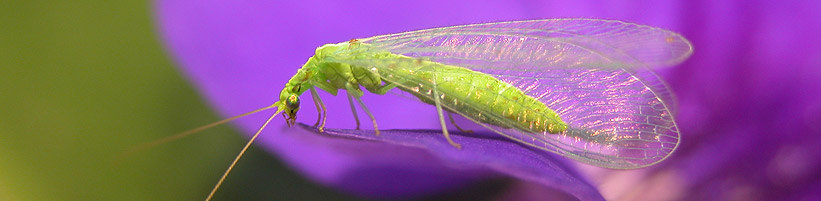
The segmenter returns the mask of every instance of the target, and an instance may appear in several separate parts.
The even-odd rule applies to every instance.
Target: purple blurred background
[[[377,35],[446,26],[503,21],[571,17],[614,19],[659,27],[679,32],[692,42],[695,50],[691,58],[680,65],[658,71],[676,92],[679,103],[677,119],[682,139],[680,147],[668,160],[650,168],[630,171],[615,171],[580,165],[565,171],[580,180],[580,187],[590,183],[607,199],[626,200],[774,200],[821,199],[821,123],[821,9],[821,2],[783,3],[775,1],[611,1],[602,2],[556,1],[314,1],[286,2],[161,0],[156,3],[158,24],[169,50],[183,70],[212,105],[224,116],[236,115],[273,103],[286,82],[320,45]],[[308,177],[318,182],[360,196],[382,198],[414,196],[444,191],[500,174],[522,178],[509,172],[480,170],[469,171],[418,150],[410,150],[401,146],[370,146],[354,140],[338,139],[318,142],[306,133],[286,129],[283,119],[277,118],[257,142]],[[439,129],[434,107],[416,101],[394,96],[365,95],[363,99],[377,118],[380,128]],[[328,107],[328,128],[354,128],[346,97],[319,92]],[[523,181],[521,185],[514,185],[502,199],[517,199],[556,195],[544,189],[557,184]],[[241,119],[235,123],[246,133],[251,135],[271,112]],[[313,125],[317,114],[310,99],[305,93],[298,121]],[[562,191],[583,199],[594,199],[598,196],[585,193]],[[560,159],[550,159],[560,166],[568,163]],[[369,121],[363,121],[362,128],[371,128]],[[352,173],[371,172],[352,178]]]

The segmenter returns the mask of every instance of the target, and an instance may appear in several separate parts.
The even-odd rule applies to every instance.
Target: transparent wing
[[[387,51],[409,57],[392,59],[348,58],[336,60],[351,65],[376,68],[386,82],[397,83],[405,91],[427,99],[432,98],[432,93],[421,89],[433,89],[446,96],[452,88],[438,87],[433,83],[400,73],[393,73],[398,68],[435,71],[437,65],[450,65],[463,67],[489,74],[518,88],[528,95],[536,98],[558,113],[562,120],[571,127],[562,134],[535,133],[484,123],[471,118],[455,108],[471,109],[504,124],[516,124],[494,111],[483,111],[466,100],[443,101],[443,107],[464,116],[497,133],[529,146],[559,154],[586,163],[602,167],[622,169],[645,167],[661,161],[672,153],[679,143],[679,133],[672,114],[672,94],[660,78],[647,69],[653,66],[673,65],[687,58],[692,51],[689,42],[679,35],[662,29],[614,21],[575,19],[563,20],[543,20],[472,25],[425,30],[374,37],[360,40],[364,44],[369,44],[364,51]],[[437,76],[453,76],[438,72]],[[420,58],[434,62],[419,62]]]
[[[377,51],[384,50],[412,57],[427,57],[438,62],[445,62],[455,60],[468,65],[463,67],[474,69],[494,68],[520,71],[539,70],[546,68],[627,68],[669,66],[677,64],[689,57],[692,52],[692,47],[689,41],[679,34],[659,28],[611,20],[583,19],[551,19],[545,20],[519,21],[469,25],[429,29],[395,34],[377,36],[359,40],[364,43],[371,44]],[[461,62],[465,60],[482,60],[478,63]]]

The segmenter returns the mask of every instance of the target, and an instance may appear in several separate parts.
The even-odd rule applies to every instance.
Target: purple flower
[[[692,41],[696,51],[690,60],[679,66],[659,71],[676,92],[679,102],[678,126],[682,134],[682,144],[672,157],[658,165],[641,170],[613,171],[569,163],[562,158],[498,140],[467,134],[453,137],[464,146],[464,150],[450,148],[439,133],[402,130],[386,131],[379,137],[363,132],[333,129],[321,135],[302,127],[283,129],[284,123],[279,117],[262,135],[258,143],[288,162],[306,176],[320,183],[362,196],[392,198],[443,191],[485,178],[506,175],[523,181],[503,199],[524,199],[547,195],[544,189],[553,188],[582,200],[609,199],[690,200],[811,199],[820,197],[821,141],[821,19],[819,3],[803,5],[751,1],[634,3],[610,1],[601,3],[563,2],[418,1],[406,2],[371,1],[302,1],[298,3],[215,1],[182,1],[167,0],[156,3],[161,31],[171,51],[184,71],[216,108],[227,117],[274,103],[286,82],[320,45],[376,35],[453,25],[515,20],[572,17],[615,19],[660,27],[679,32]],[[381,129],[438,129],[438,121],[432,106],[395,96],[366,95],[362,98],[376,117]],[[354,124],[346,98],[319,92],[328,109],[328,128],[352,128]],[[236,122],[245,133],[252,134],[265,119],[266,115],[253,115]],[[314,123],[316,111],[305,93],[299,122]],[[363,120],[362,128],[370,129],[368,118],[360,113]]]

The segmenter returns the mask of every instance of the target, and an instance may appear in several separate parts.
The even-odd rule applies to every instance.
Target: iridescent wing
[[[448,89],[437,88],[435,84],[406,75],[390,74],[392,69],[397,67],[411,67],[417,69],[437,69],[420,67],[415,65],[450,65],[463,67],[491,75],[516,87],[539,100],[555,111],[571,128],[561,134],[533,133],[514,128],[507,128],[471,120],[497,133],[524,144],[568,157],[585,163],[608,168],[625,169],[645,167],[660,162],[671,154],[679,143],[679,132],[673,117],[673,95],[660,78],[649,69],[653,67],[675,65],[688,58],[692,51],[690,43],[679,34],[658,28],[608,20],[584,19],[554,19],[481,24],[439,28],[371,37],[359,41],[368,45],[366,51],[380,52],[387,51],[409,57],[392,59],[346,58],[337,61],[354,65],[377,68],[385,81],[404,83],[399,87],[418,96],[431,97],[430,91],[409,90],[418,87],[438,90],[439,94],[448,95]],[[453,103],[443,101],[443,107],[460,114]],[[514,123],[502,117],[493,117],[493,111],[485,112],[500,122]],[[420,59],[436,62],[419,62]]]

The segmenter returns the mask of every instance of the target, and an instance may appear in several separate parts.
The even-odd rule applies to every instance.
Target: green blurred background
[[[117,155],[130,147],[202,125],[219,119],[199,97],[195,89],[183,78],[170,57],[164,50],[153,21],[150,1],[5,1],[0,8],[0,125],[0,200],[203,200],[245,141],[229,126],[218,127],[188,138],[159,146],[116,161]],[[252,148],[215,197],[220,200],[279,199],[347,199],[345,196],[307,181],[261,150]]]

